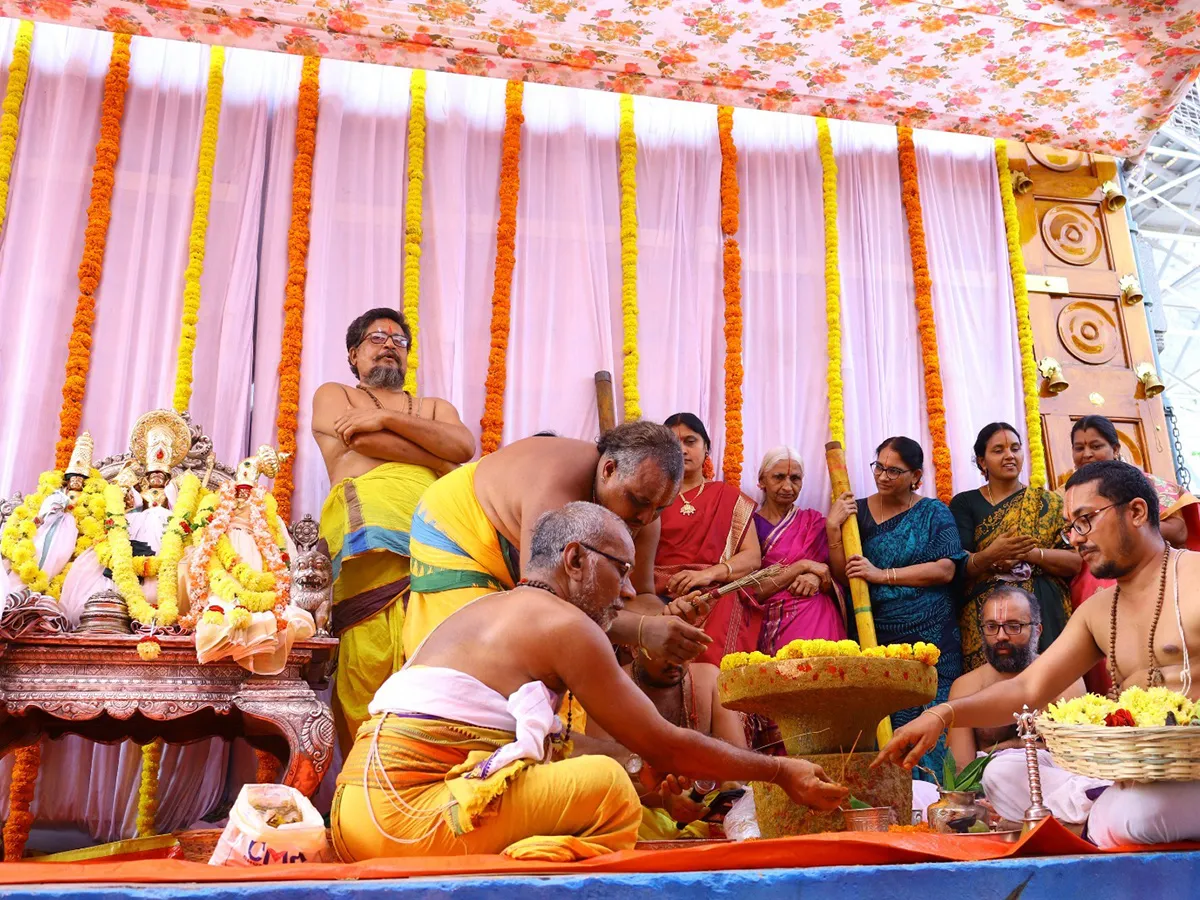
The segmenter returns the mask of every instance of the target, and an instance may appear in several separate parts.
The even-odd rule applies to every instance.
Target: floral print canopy
[[[245,6],[221,6],[195,0],[0,0],[0,14],[136,34],[479,75],[1004,137],[1125,156],[1137,155],[1167,118],[1200,69],[1200,0],[944,0],[938,4],[898,0],[732,0],[716,3],[674,0],[252,0]]]

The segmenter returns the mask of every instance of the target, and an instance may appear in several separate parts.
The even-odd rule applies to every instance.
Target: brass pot
[[[989,824],[989,810],[976,801],[977,793],[972,791],[944,791],[939,788],[939,800],[929,806],[927,810],[927,821],[933,831],[943,833],[966,833],[969,828],[977,823]]]

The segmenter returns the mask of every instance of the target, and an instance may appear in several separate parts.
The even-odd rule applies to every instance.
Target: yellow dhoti
[[[427,717],[413,718],[392,714],[365,723],[338,779],[331,815],[332,841],[344,861],[382,857],[503,853],[511,858],[571,861],[634,847],[643,812],[629,778],[619,763],[607,757],[586,756],[545,763],[522,759],[491,772],[484,763],[494,752],[514,740],[514,733]]]
[[[334,485],[321,511],[321,534],[328,545],[333,565],[333,632],[340,638],[339,659],[334,688],[333,707],[340,745],[347,751],[360,724],[368,718],[367,705],[381,684],[403,665],[404,598],[409,588],[409,540],[413,513],[423,493],[434,481],[433,472],[421,466],[386,462],[361,476]]]
[[[410,546],[412,582],[404,626],[404,651],[410,656],[427,635],[441,622],[471,601],[487,594],[513,588],[519,576],[519,551],[500,534],[484,512],[475,495],[474,482],[476,462],[461,467],[438,481],[425,494],[413,515]]]

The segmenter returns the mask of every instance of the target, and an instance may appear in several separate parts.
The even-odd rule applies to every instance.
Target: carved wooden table
[[[327,637],[295,643],[283,671],[275,676],[256,676],[229,659],[199,665],[192,635],[161,637],[161,657],[148,663],[137,656],[137,635],[70,634],[0,643],[0,757],[43,736],[54,738],[73,733],[104,744],[130,739],[142,744],[160,737],[170,743],[187,744],[212,737],[245,738],[251,745],[288,761],[282,781],[311,797],[332,760],[334,729],[331,711],[314,693],[326,680],[337,641]]]

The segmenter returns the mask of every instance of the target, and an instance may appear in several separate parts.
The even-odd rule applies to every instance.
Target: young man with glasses
[[[1081,467],[1066,484],[1067,540],[1096,577],[1116,579],[1116,585],[1097,594],[1071,617],[1062,635],[1021,673],[970,696],[935,706],[896,733],[874,763],[889,761],[911,767],[947,726],[994,727],[1006,724],[1016,708],[1044,709],[1098,661],[1106,658],[1116,691],[1159,686],[1200,698],[1200,673],[1194,661],[1200,657],[1200,555],[1169,549],[1160,532],[1157,494],[1139,469],[1119,461],[1097,461]],[[1119,784],[1099,794],[1087,816],[1088,835],[1099,845],[1144,844],[1200,839],[1200,782],[1160,782],[1144,784]]]
[[[369,700],[402,658],[403,603],[395,602],[407,594],[409,583],[409,540],[413,510],[427,487],[474,455],[474,439],[451,404],[441,399],[416,397],[403,390],[412,334],[402,315],[394,309],[380,308],[366,312],[351,323],[346,335],[347,360],[356,382],[353,386],[332,382],[320,386],[313,398],[312,431],[326,465],[332,488],[321,513],[321,530],[334,564],[333,631],[341,640],[333,708],[341,745],[347,750],[358,726],[366,719]]]

